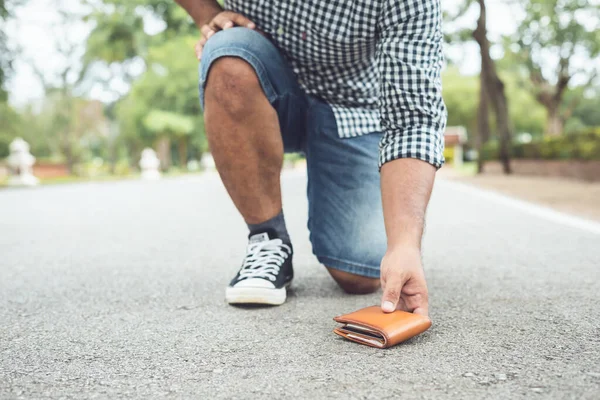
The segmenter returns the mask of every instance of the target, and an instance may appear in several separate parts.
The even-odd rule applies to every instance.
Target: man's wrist
[[[425,221],[425,215],[435,176],[435,168],[421,160],[413,159],[398,159],[385,164],[381,170],[381,184],[384,215],[389,248],[411,247],[420,250]]]
[[[184,8],[192,18],[197,26],[200,28],[205,25],[211,22],[216,15],[223,11],[222,7],[218,4],[216,0],[176,0],[178,4]]]
[[[214,18],[216,16],[224,10],[219,6],[217,5],[213,8],[212,8],[203,14],[202,17],[195,21],[196,25],[200,30],[204,25],[208,25]]]
[[[420,250],[423,234],[424,218],[413,216],[401,218],[395,221],[396,228],[392,230],[392,234],[388,236],[387,241],[388,249],[403,248],[415,248]]]

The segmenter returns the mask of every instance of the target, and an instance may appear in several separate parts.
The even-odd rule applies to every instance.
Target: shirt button
[[[282,26],[279,26],[277,30],[277,34],[279,35],[283,35],[284,34],[284,30]]]

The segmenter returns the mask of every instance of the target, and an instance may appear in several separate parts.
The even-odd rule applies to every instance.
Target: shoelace
[[[268,241],[250,244],[248,245],[247,254],[240,272],[240,279],[251,278],[263,278],[271,281],[275,281],[282,265],[289,256],[291,252],[291,247],[283,243],[281,239],[273,239]]]

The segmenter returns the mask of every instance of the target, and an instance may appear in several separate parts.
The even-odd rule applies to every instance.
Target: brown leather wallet
[[[379,348],[385,348],[393,346],[413,337],[427,330],[431,325],[431,320],[424,316],[402,311],[396,311],[392,313],[384,313],[379,306],[372,306],[347,314],[335,317],[334,321],[345,324],[333,330],[333,332],[347,339],[366,345]]]

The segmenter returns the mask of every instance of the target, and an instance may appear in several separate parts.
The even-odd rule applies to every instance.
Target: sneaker
[[[250,235],[246,255],[241,268],[226,290],[226,301],[230,304],[257,304],[280,305],[286,301],[286,288],[290,285],[293,278],[292,256],[293,250],[291,243],[285,243],[272,232],[261,232]]]

